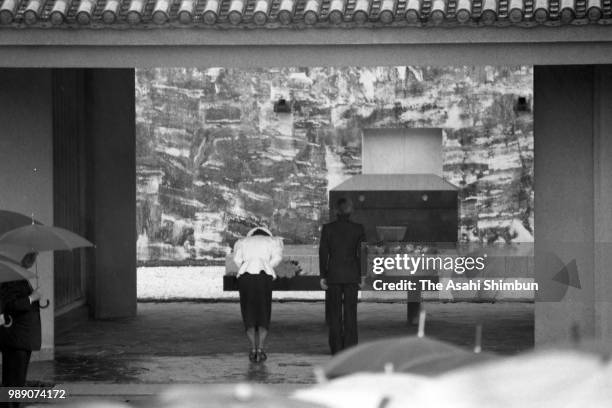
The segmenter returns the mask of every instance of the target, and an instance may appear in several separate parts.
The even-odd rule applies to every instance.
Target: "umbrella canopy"
[[[466,352],[449,355],[445,354],[424,356],[394,368],[397,372],[401,372],[427,376],[437,376],[458,369],[491,361],[499,357],[489,353],[476,353],[465,351]]]
[[[19,280],[26,279],[30,279],[35,277],[35,274],[8,260],[0,259],[0,283]]]
[[[296,399],[317,403],[333,408],[375,408],[384,407],[391,401],[401,398],[405,403],[404,407],[417,407],[409,399],[405,399],[405,394],[413,393],[419,390],[429,390],[435,397],[435,383],[433,379],[420,376],[400,373],[375,374],[369,373],[359,373],[350,375],[308,388],[295,391],[292,396]]]
[[[157,406],[165,408],[286,408],[322,408],[322,406],[314,403],[289,399],[262,385],[244,384],[234,385],[215,385],[181,386],[173,387],[160,394]]]
[[[0,210],[0,235],[23,226],[31,225],[32,223],[39,224],[41,223],[37,221],[31,217],[20,213],[6,210]]]
[[[383,372],[391,365],[394,371],[410,372],[411,363],[417,366],[427,359],[447,359],[459,356],[469,355],[470,352],[448,343],[424,337],[409,336],[368,342],[348,349],[338,354],[323,368],[325,376],[330,379],[359,372]]]
[[[600,357],[591,353],[566,350],[527,353],[457,370],[433,379],[411,374],[357,374],[344,377],[307,389],[298,391],[293,395],[299,399],[321,403],[333,408],[402,408],[406,407],[435,408],[450,406],[454,408],[470,408],[482,406],[500,408],[574,408],[578,407],[607,408],[612,407],[612,363],[602,363]]]
[[[57,408],[134,408],[133,406],[128,404],[115,401],[105,401],[102,400],[98,401],[79,401],[75,403],[68,403],[64,405],[53,405]]]
[[[436,378],[436,390],[434,394],[417,389],[404,395],[395,395],[387,406],[395,408],[404,407],[408,404],[422,408],[436,408],[446,406],[457,408],[471,408],[481,406],[488,406],[498,408],[573,408],[577,407],[602,408],[612,406],[612,379],[610,365],[602,364],[601,359],[592,354],[566,350],[562,351],[532,352],[454,371]]]
[[[6,233],[0,237],[0,244],[5,244],[21,246],[36,252],[58,250],[70,250],[81,247],[89,247],[94,245],[84,238],[68,230],[62,228],[42,225],[35,225],[31,224],[13,230]]]
[[[562,343],[552,346],[548,351],[574,351],[592,354],[598,357],[603,361],[608,361],[612,360],[612,344],[600,340],[592,339],[580,339],[579,341]]]
[[[25,247],[17,245],[5,244],[0,244],[0,259],[7,260],[7,259],[15,263],[20,264],[22,260],[27,253],[31,252],[31,250]]]

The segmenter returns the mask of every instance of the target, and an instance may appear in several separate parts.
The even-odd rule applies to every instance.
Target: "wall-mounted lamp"
[[[281,98],[274,102],[274,112],[277,113],[291,113],[292,111],[291,103],[284,98]]]
[[[528,112],[530,111],[530,107],[527,98],[523,96],[519,96],[517,99],[516,104],[516,111],[519,112]]]

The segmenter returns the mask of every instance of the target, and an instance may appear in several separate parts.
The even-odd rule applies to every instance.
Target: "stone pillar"
[[[595,314],[594,318],[595,328],[595,337],[612,341],[612,66],[595,66],[594,91],[595,100],[594,115],[594,190],[595,252],[594,256]]]
[[[101,319],[134,316],[136,312],[136,179],[135,156],[135,81],[133,69],[94,69],[85,71],[85,92],[89,161],[87,194],[91,226],[87,229],[94,232],[92,238],[96,246],[88,280],[88,300],[92,317]]]
[[[612,188],[610,176],[612,168],[612,148],[610,118],[608,113],[612,108],[611,66],[574,66],[536,66],[534,79],[535,127],[535,272],[540,288],[535,309],[535,346],[570,340],[577,328],[582,337],[596,337],[612,340],[610,296],[612,287],[612,277],[609,266],[612,261],[610,246],[612,231]],[[571,269],[574,261],[580,281],[580,288],[564,285],[553,279],[566,264]]]

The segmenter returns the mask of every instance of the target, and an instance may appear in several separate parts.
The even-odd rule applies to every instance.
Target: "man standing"
[[[27,373],[31,356],[33,350],[40,350],[41,346],[40,293],[33,289],[29,281],[25,279],[16,281],[4,282],[0,285],[0,309],[5,319],[11,321],[0,328],[0,350],[2,354],[2,387],[9,387],[13,388],[26,386]],[[33,252],[25,255],[21,262],[21,266],[26,269],[31,268],[36,261],[37,254]],[[15,402],[0,403],[0,407],[19,407],[21,403]]]
[[[365,233],[363,225],[353,222],[349,219],[353,209],[351,201],[345,198],[340,198],[336,204],[337,220],[324,225],[322,229],[319,251],[320,273],[320,282],[322,289],[326,291],[326,305],[327,321],[329,328],[329,343],[332,355],[344,349],[354,345],[358,343],[357,324],[357,307],[358,291],[363,285],[365,281],[365,270],[362,276],[360,257],[361,243],[365,241]]]

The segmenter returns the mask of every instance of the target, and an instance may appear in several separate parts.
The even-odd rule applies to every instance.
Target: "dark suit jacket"
[[[0,327],[0,349],[40,350],[41,346],[41,324],[39,306],[39,302],[30,303],[28,296],[32,293],[31,285],[26,280],[7,282],[0,284],[0,308],[8,323],[7,315],[11,317],[13,322],[11,327]]]
[[[339,217],[338,220],[324,225],[322,229],[319,251],[320,277],[326,279],[328,284],[343,283],[359,283],[361,280],[361,264],[360,260],[361,248],[361,243],[365,241],[365,231],[363,225],[350,221],[348,217]]]

